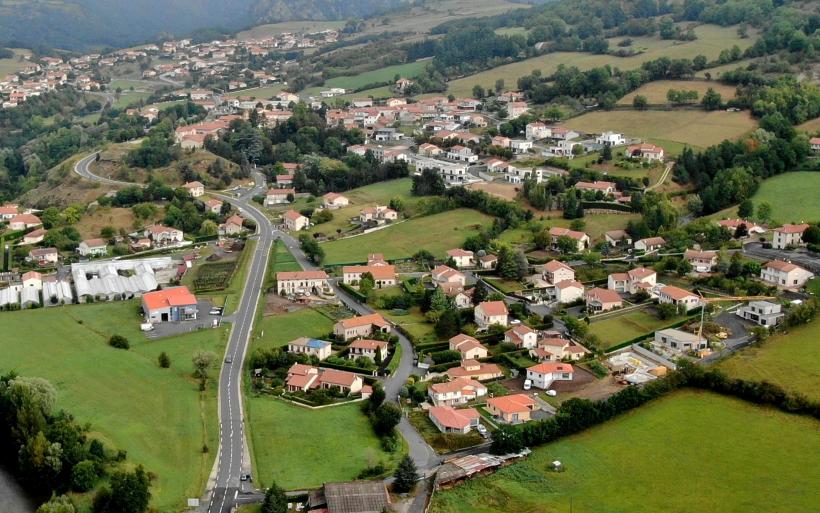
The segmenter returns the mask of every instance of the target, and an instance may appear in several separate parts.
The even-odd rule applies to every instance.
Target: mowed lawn
[[[786,389],[802,393],[814,400],[820,400],[820,320],[815,320],[811,324],[793,329],[787,333],[773,336],[758,347],[750,347],[739,352],[720,363],[720,369],[734,377],[758,381],[767,381],[781,386]]]
[[[368,253],[381,252],[388,259],[408,258],[421,249],[425,249],[440,257],[449,249],[461,246],[467,237],[475,235],[481,227],[487,226],[493,221],[491,217],[474,210],[461,208],[437,214],[410,219],[369,234],[328,242],[321,245],[326,254],[324,265],[338,265],[366,261]]]
[[[503,79],[508,88],[515,86],[518,78],[528,75],[535,69],[541,70],[543,76],[548,76],[555,72],[559,65],[572,66],[585,70],[606,65],[625,70],[639,68],[642,63],[662,57],[667,57],[671,59],[684,58],[691,59],[700,54],[704,55],[710,60],[717,58],[720,52],[736,44],[743,50],[755,42],[754,36],[743,40],[737,35],[736,27],[721,27],[714,25],[701,25],[695,28],[697,40],[684,42],[643,37],[633,37],[633,48],[644,51],[631,57],[621,57],[575,52],[554,52],[498,67],[452,81],[448,83],[448,93],[458,96],[471,96],[473,86],[477,84],[491,88],[497,79]],[[616,48],[616,43],[624,38],[610,39],[610,48]]]
[[[654,315],[643,310],[638,310],[619,316],[599,321],[591,322],[590,327],[590,332],[599,338],[604,348],[608,348],[617,344],[657,330],[681,320],[682,316],[664,320],[660,320]]]
[[[23,60],[19,60],[20,57],[26,55],[31,55],[30,50],[20,49],[10,49],[15,53],[14,58],[0,59],[0,80],[6,76],[23,69],[30,64],[29,61]]]
[[[438,492],[433,496],[431,513],[559,512],[592,513],[685,513],[712,511],[726,513],[775,512],[808,513],[817,511],[817,484],[820,480],[820,466],[817,462],[817,449],[820,445],[820,424],[815,420],[761,408],[735,399],[703,392],[681,391],[644,406],[619,418],[575,436],[535,449],[527,460],[507,467],[490,476],[475,478],[452,489]],[[549,471],[550,463],[560,460],[566,469],[559,473]]]
[[[211,469],[218,444],[218,428],[215,379],[203,395],[198,390],[198,382],[190,376],[193,371],[192,356],[196,350],[210,350],[222,356],[228,328],[198,331],[187,335],[148,341],[139,331],[138,301],[77,305],[3,313],[0,341],[0,374],[13,370],[22,375],[42,377],[54,384],[58,391],[57,406],[70,412],[82,423],[91,423],[92,436],[102,439],[110,449],[126,449],[129,463],[142,465],[158,477],[151,485],[152,506],[159,511],[177,511],[184,508],[186,498],[200,496]],[[126,351],[112,348],[106,342],[112,334],[120,334],[130,339],[131,349]],[[158,355],[165,350],[173,363],[169,369],[161,369],[157,363]],[[208,445],[210,452],[202,453],[202,445]],[[218,368],[210,372],[216,377]]]
[[[726,139],[735,139],[755,129],[757,124],[748,112],[703,111],[698,110],[650,111],[637,111],[630,110],[609,112],[596,111],[568,120],[566,126],[580,131],[598,133],[608,130],[624,133],[629,136],[650,140],[663,139],[701,147],[706,147],[720,142]]]
[[[279,347],[285,345],[290,341],[303,336],[315,338],[324,338],[332,331],[333,323],[328,317],[310,308],[306,308],[295,312],[286,314],[266,316],[260,322],[255,331],[255,339],[253,343],[253,348],[264,348]]]
[[[345,481],[353,479],[364,469],[381,462],[389,466],[401,455],[387,453],[382,450],[380,441],[374,433],[369,421],[361,411],[361,404],[357,403],[314,410],[285,403],[271,397],[262,396],[246,398],[246,410],[253,450],[253,467],[257,479],[256,487],[268,486],[274,481],[280,486],[289,490],[321,486],[325,482]]]
[[[695,103],[699,103],[709,88],[713,89],[720,94],[724,101],[735,98],[736,94],[736,87],[716,82],[711,82],[695,80],[661,80],[648,83],[617,101],[619,105],[632,105],[634,97],[640,95],[645,97],[649,104],[668,104],[667,93],[670,89],[691,91],[693,90],[698,92],[698,99]]]
[[[618,229],[624,229],[630,221],[640,220],[641,214],[624,213],[626,214],[587,214],[583,219],[585,226],[584,231],[590,236],[593,241],[603,240],[605,232]],[[532,242],[535,233],[528,227],[517,228],[505,230],[499,237],[500,241],[516,244],[528,243]],[[563,218],[561,212],[548,212],[535,211],[535,217],[550,215],[550,219],[536,222],[543,229],[555,227],[569,227],[572,221]]]
[[[789,172],[764,180],[752,198],[755,208],[765,201],[771,205],[772,211],[773,226],[783,223],[820,221],[820,202],[818,202],[818,191],[820,191],[820,172],[800,171],[802,172]],[[717,219],[723,219],[737,216],[737,207],[730,207],[711,216]]]

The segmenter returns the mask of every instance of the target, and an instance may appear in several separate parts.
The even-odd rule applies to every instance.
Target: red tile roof
[[[346,329],[372,324],[382,327],[389,326],[389,323],[385,320],[383,316],[377,313],[361,316],[340,320],[340,324]]]
[[[541,374],[549,374],[557,372],[567,373],[566,372],[572,373],[573,369],[572,365],[564,363],[554,362],[544,362],[527,368],[527,371],[532,371]]]
[[[488,405],[491,406],[505,414],[510,414],[531,411],[535,408],[536,402],[530,397],[524,394],[514,394],[512,395],[489,398],[487,401]]]
[[[481,418],[479,412],[473,408],[455,409],[448,406],[433,406],[428,411],[430,417],[434,417],[438,423],[446,428],[462,430],[470,425],[472,420]]]
[[[180,286],[147,293],[143,295],[143,302],[149,310],[153,310],[175,306],[184,306],[196,304],[196,298],[189,290],[186,286]]]
[[[476,308],[480,308],[485,315],[492,316],[498,316],[507,315],[508,311],[506,305],[503,301],[487,301],[479,304]]]
[[[308,271],[276,272],[276,281],[297,280],[304,279],[304,280],[327,279],[328,277],[325,271],[317,270],[312,270]]]

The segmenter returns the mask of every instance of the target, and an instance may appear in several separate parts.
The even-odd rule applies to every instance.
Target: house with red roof
[[[797,247],[803,245],[804,243],[802,239],[803,233],[809,228],[808,224],[803,223],[801,224],[786,224],[773,230],[773,234],[772,247],[776,249],[784,249],[788,247]]]
[[[394,265],[384,264],[386,265],[364,265],[342,266],[343,283],[350,285],[357,286],[360,282],[364,274],[369,273],[373,278],[375,286],[379,288],[396,285],[397,281],[397,275]]]
[[[142,294],[142,306],[146,321],[151,323],[168,322],[176,322],[196,319],[198,312],[197,299],[186,286],[179,286]]]
[[[622,307],[623,302],[619,294],[613,290],[596,287],[586,291],[585,296],[586,309],[588,313],[598,313],[607,311]]]
[[[625,293],[634,294],[641,290],[651,290],[656,284],[657,274],[654,270],[641,267],[630,270],[624,273],[613,273],[608,276],[607,288],[618,293]]]
[[[381,314],[377,313],[366,315],[340,320],[334,326],[334,335],[339,338],[346,341],[357,338],[366,338],[375,333],[389,333],[390,329],[390,324]]]
[[[635,242],[634,247],[635,251],[642,251],[648,253],[656,251],[660,249],[666,245],[665,239],[661,237],[651,237],[649,238],[641,239]]]
[[[313,366],[295,363],[288,370],[287,377],[285,382],[288,392],[306,392],[312,389],[329,389],[337,387],[345,394],[355,394],[362,391],[364,384],[362,377],[353,373],[334,369],[318,368]]]
[[[555,284],[553,291],[554,297],[557,302],[564,304],[572,303],[582,298],[584,291],[584,285],[574,280],[564,280]]]
[[[461,355],[462,360],[486,358],[488,354],[488,349],[475,338],[465,334],[459,334],[449,339],[449,350],[454,351],[458,351]]]
[[[675,286],[668,285],[661,288],[658,292],[658,298],[660,303],[667,304],[672,304],[678,307],[684,307],[687,312],[702,305],[699,297],[693,293]]]
[[[473,359],[466,359],[461,362],[460,366],[450,368],[444,373],[452,379],[463,378],[467,378],[479,381],[484,381],[503,377],[503,372],[498,365],[491,363],[483,363]]]
[[[431,277],[438,287],[444,284],[456,284],[462,287],[466,286],[466,276],[462,273],[448,266],[441,265],[434,268],[431,272]]]
[[[282,219],[287,230],[293,232],[300,231],[308,228],[310,224],[309,219],[298,212],[293,210],[288,210],[282,214]]]
[[[203,196],[205,192],[204,184],[198,181],[191,182],[186,182],[182,187],[188,191],[192,198],[197,198]]]
[[[510,329],[505,332],[504,342],[513,344],[518,349],[530,349],[536,347],[538,339],[538,332],[523,324],[519,324]]]
[[[327,209],[336,209],[348,206],[349,204],[349,200],[346,196],[333,192],[329,192],[322,196],[323,203],[323,207]]]
[[[46,229],[39,228],[25,234],[23,238],[23,244],[36,244],[43,241],[44,237],[47,233]]]
[[[354,360],[362,356],[368,358],[373,361],[384,361],[388,353],[388,343],[384,341],[369,339],[356,339],[348,345],[348,358]]]
[[[480,414],[475,408],[469,408],[455,409],[449,406],[434,406],[428,409],[428,416],[435,426],[443,433],[459,433],[466,434],[473,428],[477,427],[480,422]]]
[[[226,219],[225,223],[219,225],[218,231],[220,235],[225,236],[230,236],[238,234],[243,231],[243,219],[239,215],[235,214]]]
[[[428,388],[428,394],[434,406],[451,406],[465,404],[470,401],[487,395],[487,387],[475,380],[467,378],[459,378],[448,382],[438,383],[431,384]]]
[[[264,206],[268,207],[280,204],[285,204],[290,203],[289,196],[294,198],[296,194],[296,190],[292,188],[282,188],[280,189],[269,189],[265,197]]]
[[[562,281],[575,279],[575,273],[573,268],[566,264],[557,260],[552,260],[544,265],[542,272],[545,281],[551,285],[554,285]]]
[[[805,285],[805,283],[815,276],[814,274],[807,270],[790,262],[778,260],[773,260],[768,262],[761,267],[761,273],[760,277],[763,281],[781,288],[788,289],[798,289]]]
[[[717,224],[728,229],[733,237],[736,236],[737,230],[741,225],[746,227],[747,233],[748,235],[757,234],[761,234],[766,232],[766,228],[755,223],[756,222],[740,219],[725,219],[717,221]]]
[[[535,400],[525,394],[521,393],[504,396],[488,398],[487,403],[487,411],[497,420],[511,424],[517,424],[531,420],[531,413],[539,409],[538,405]]]
[[[558,381],[572,381],[574,370],[571,364],[557,362],[543,362],[527,368],[526,378],[532,381],[533,386],[543,389],[549,389],[553,382]]]
[[[568,237],[574,240],[577,244],[577,251],[581,252],[588,248],[590,243],[590,238],[586,233],[572,230],[560,227],[552,227],[549,231],[551,238],[551,246],[553,250],[559,250],[558,241],[559,237]]]
[[[578,361],[586,354],[590,352],[583,347],[570,340],[553,336],[539,339],[536,347],[529,350],[529,356],[539,362],[557,362],[567,360]]]
[[[626,155],[631,158],[640,158],[644,160],[652,162],[653,161],[662,162],[664,159],[665,153],[663,148],[654,144],[644,143],[628,146],[626,151]]]
[[[316,270],[308,270],[306,271],[285,271],[276,273],[277,293],[281,295],[287,294],[308,293],[310,294],[321,293],[329,290],[328,277],[326,271]]]
[[[504,301],[486,301],[478,304],[474,309],[474,321],[480,329],[486,329],[493,325],[507,326],[508,322],[508,310]]]
[[[85,257],[103,256],[107,254],[107,241],[99,238],[89,239],[81,241],[77,248],[78,254]]]
[[[32,214],[17,214],[9,219],[9,229],[15,231],[41,226],[42,222],[39,217]]]
[[[469,267],[474,266],[474,252],[458,248],[457,248],[446,251],[448,258],[452,258],[458,268]]]
[[[704,251],[692,249],[687,249],[684,253],[684,259],[691,264],[694,271],[698,273],[706,273],[711,272],[713,268],[717,265],[718,259],[718,255],[716,251]]]

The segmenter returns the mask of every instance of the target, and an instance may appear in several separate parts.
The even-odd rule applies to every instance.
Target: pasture
[[[563,218],[560,211],[545,212],[541,211],[534,211],[537,219],[544,215],[546,219],[535,221],[527,226],[522,226],[518,228],[505,230],[499,237],[500,241],[516,244],[531,243],[535,234],[541,230],[556,227],[569,228],[572,221]],[[629,213],[613,214],[588,214],[582,219],[585,224],[584,230],[593,241],[603,240],[605,232],[613,230],[626,228],[629,221],[636,221],[642,218],[640,214]]]
[[[726,139],[736,139],[756,128],[757,124],[748,112],[703,111],[699,110],[671,111],[637,111],[629,110],[608,112],[602,111],[594,111],[569,120],[564,124],[568,127],[585,132],[595,133],[610,130],[653,142],[662,139],[695,146],[704,147],[716,144]]]
[[[338,265],[366,261],[368,253],[378,250],[388,259],[408,258],[423,248],[440,257],[449,249],[461,246],[466,238],[476,234],[482,228],[493,222],[491,217],[471,209],[456,209],[441,213],[397,222],[385,228],[371,233],[328,242],[321,245],[326,254],[324,265]]]
[[[541,70],[543,76],[548,76],[555,72],[559,65],[574,66],[582,70],[608,65],[624,70],[639,68],[642,63],[662,57],[673,59],[682,58],[693,58],[701,53],[710,60],[717,58],[721,50],[727,49],[736,44],[743,50],[754,43],[754,38],[741,39],[737,34],[735,27],[721,27],[713,25],[701,25],[695,28],[697,40],[684,42],[645,37],[634,37],[632,47],[643,52],[629,57],[621,57],[574,52],[554,52],[493,68],[482,72],[449,82],[448,93],[458,96],[471,96],[473,86],[477,84],[487,87],[493,86],[497,79],[504,79],[508,88],[515,87],[518,78],[529,74],[536,69]],[[616,48],[616,43],[624,38],[615,38],[610,40],[610,48]]]
[[[253,348],[268,348],[284,346],[290,341],[303,336],[314,338],[323,339],[332,331],[333,323],[329,318],[315,310],[306,308],[295,312],[286,314],[266,316],[259,321],[254,333]]]
[[[756,209],[763,202],[769,203],[772,208],[772,221],[771,225],[776,226],[785,223],[820,221],[820,206],[817,201],[817,192],[820,188],[820,172],[801,171],[797,172],[788,172],[764,180],[751,199]],[[716,219],[723,219],[737,217],[737,206],[720,211],[710,216]]]
[[[820,132],[820,118],[815,118],[799,125],[796,128],[799,130],[807,132],[810,134],[815,134]]]
[[[620,99],[617,103],[620,105],[632,105],[634,97],[640,95],[646,97],[649,104],[654,105],[667,105],[667,92],[671,89],[693,91],[697,91],[698,95],[698,100],[694,103],[699,103],[709,88],[713,89],[719,93],[724,101],[734,98],[736,95],[736,87],[715,82],[711,82],[696,80],[661,80],[647,83],[639,88]]]
[[[816,320],[810,324],[792,329],[788,332],[770,337],[762,345],[745,349],[722,361],[719,368],[733,377],[757,381],[767,381],[781,386],[786,389],[804,394],[814,400],[820,400],[820,390],[817,385],[820,372],[820,320]]]
[[[655,512],[684,513],[695,511],[720,511],[726,513],[744,513],[751,508],[771,512],[809,513],[815,511],[817,503],[816,484],[820,478],[816,457],[820,436],[817,421],[755,406],[736,399],[703,392],[680,391],[651,403],[598,427],[535,449],[527,460],[506,467],[491,475],[472,479],[454,488],[434,493],[430,513],[470,513],[573,511],[577,513]],[[563,472],[550,472],[551,461],[562,461]]]
[[[0,59],[0,79],[6,76],[21,70],[25,68],[30,63],[25,60],[20,60],[20,57],[31,55],[30,50],[18,49],[11,49],[15,54],[14,58]]]
[[[90,423],[93,437],[99,438],[111,449],[126,449],[129,463],[143,465],[158,476],[151,486],[151,506],[159,511],[177,511],[183,509],[186,497],[199,497],[211,470],[218,443],[218,423],[216,407],[216,383],[212,379],[205,392],[199,392],[197,380],[193,378],[192,356],[198,349],[223,354],[228,328],[199,331],[185,335],[148,341],[139,330],[141,316],[137,312],[139,300],[58,307],[2,313],[3,335],[0,339],[0,373],[15,371],[23,375],[47,378],[57,389],[57,406],[70,412],[82,423]],[[131,347],[128,351],[111,348],[106,341],[115,333],[129,338]],[[171,367],[163,370],[157,363],[158,355],[164,351],[170,356]],[[209,446],[210,452],[203,453],[202,446]],[[219,370],[212,369],[211,375],[215,377]]]
[[[257,100],[266,99],[264,100],[270,99],[280,92],[286,89],[285,84],[273,84],[269,85],[229,92],[226,96],[237,98],[244,98],[249,97]]]
[[[644,310],[639,310],[598,321],[593,321],[589,326],[589,332],[597,336],[601,343],[601,347],[607,349],[620,343],[643,335],[647,335],[683,319],[681,316],[665,320],[661,320],[651,313]]]
[[[317,95],[322,91],[331,88],[342,88],[349,92],[373,84],[392,83],[396,75],[407,78],[413,77],[419,74],[423,70],[428,61],[421,60],[413,62],[385,67],[377,70],[366,72],[351,76],[340,76],[326,80],[323,86],[309,88],[299,93],[303,96]],[[367,92],[367,90],[354,94],[358,97]]]

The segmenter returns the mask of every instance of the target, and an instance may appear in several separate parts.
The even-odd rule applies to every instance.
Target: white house
[[[329,342],[305,337],[301,337],[288,342],[287,349],[288,352],[296,354],[305,354],[311,356],[315,356],[321,361],[330,356],[332,351],[332,344]]]
[[[458,378],[448,382],[431,384],[428,389],[428,394],[434,406],[451,406],[463,404],[475,399],[485,396],[487,393],[487,387],[475,380],[466,378]]]
[[[465,408],[455,409],[449,406],[434,406],[428,409],[428,415],[433,424],[443,433],[457,433],[466,434],[473,428],[477,427],[480,422],[480,414],[475,408]]]
[[[664,159],[665,153],[663,148],[653,144],[643,143],[640,144],[629,146],[626,151],[626,156],[633,158],[640,158],[650,162],[655,161],[662,162]]]
[[[279,204],[285,204],[290,202],[287,196],[294,197],[296,193],[295,189],[289,188],[282,189],[270,189],[266,194],[264,202],[264,206],[268,207]]]
[[[388,343],[384,341],[369,339],[355,339],[348,347],[348,359],[354,360],[357,358],[362,356],[374,361],[382,361],[387,357],[388,349]]]
[[[317,293],[325,291],[329,289],[328,280],[328,276],[324,271],[318,270],[310,270],[306,271],[285,271],[276,273],[277,293],[281,295],[283,294],[304,293]]]
[[[145,236],[151,239],[155,247],[156,246],[168,245],[182,242],[184,238],[184,233],[178,229],[161,225],[151,225],[145,231]]]
[[[488,357],[488,349],[475,338],[464,334],[459,334],[449,339],[449,350],[461,353],[462,360],[472,359],[476,360]]]
[[[310,222],[308,218],[293,210],[285,211],[282,216],[285,226],[288,231],[294,232],[303,230],[309,227]]]
[[[659,302],[663,304],[672,304],[679,308],[682,304],[685,307],[687,312],[702,305],[700,298],[694,294],[681,288],[669,285],[671,286],[663,286],[658,292]]]
[[[510,329],[505,332],[504,342],[513,344],[518,349],[532,349],[536,347],[538,342],[538,332],[523,324],[519,324]]]
[[[572,381],[574,373],[572,365],[564,363],[552,362],[542,362],[526,369],[526,379],[531,380],[534,387],[542,389],[549,389],[553,382],[558,381]]]
[[[780,288],[787,288],[796,289],[801,287],[815,275],[807,270],[792,263],[779,260],[773,260],[763,265],[761,269],[761,279],[766,282],[775,285]]]
[[[544,139],[550,137],[552,133],[551,129],[545,124],[541,122],[533,122],[526,125],[525,131],[525,135],[528,140],[535,140]]]
[[[698,273],[706,273],[711,272],[713,268],[717,265],[718,256],[716,251],[704,251],[691,249],[687,249],[684,253],[684,259],[691,264],[694,271]]]
[[[553,227],[548,231],[551,237],[552,249],[559,250],[558,241],[559,237],[568,237],[572,239],[577,243],[577,252],[582,252],[589,246],[590,240],[589,236],[586,233],[559,227]]]
[[[747,304],[737,309],[735,313],[742,318],[756,323],[761,326],[768,327],[772,327],[778,325],[782,320],[785,315],[780,304],[764,301],[752,301]]]
[[[809,228],[809,224],[786,224],[773,230],[773,234],[772,247],[778,249],[784,249],[787,247],[795,247],[803,245],[802,237],[804,232]]]
[[[627,293],[634,294],[643,289],[648,291],[656,285],[657,273],[653,270],[641,267],[632,269],[625,273],[613,273],[608,276],[607,288],[619,293]]]
[[[80,255],[85,257],[94,256],[102,256],[107,254],[107,244],[105,240],[97,238],[98,239],[93,239],[83,240],[78,246],[77,251]]]
[[[663,345],[675,350],[681,351],[685,351],[703,349],[707,348],[708,342],[704,337],[678,329],[670,329],[659,330],[655,332],[655,342]]]
[[[627,141],[623,134],[607,131],[599,135],[595,140],[596,144],[603,146],[607,146],[612,147],[625,145]]]
[[[469,267],[474,266],[474,252],[465,250],[458,248],[446,251],[448,258],[452,258],[458,268]]]
[[[492,325],[497,324],[503,326],[507,326],[508,320],[508,311],[506,305],[503,301],[486,301],[481,303],[474,308],[474,318],[475,322],[480,329],[485,329]]]
[[[574,280],[565,280],[555,284],[554,291],[554,296],[556,301],[563,304],[572,303],[582,298],[584,293],[584,285]]]
[[[182,187],[186,189],[193,198],[197,198],[204,195],[205,191],[204,185],[198,181],[192,182],[186,182]]]
[[[335,209],[345,207],[349,205],[349,199],[341,194],[330,192],[322,196],[324,208],[329,209]]]
[[[666,242],[664,238],[660,237],[651,237],[649,238],[641,239],[634,243],[634,249],[637,251],[642,251],[646,253],[654,252],[665,246]]]
[[[547,282],[554,285],[560,282],[575,279],[575,273],[572,267],[564,263],[557,260],[552,260],[544,265],[542,275]]]

